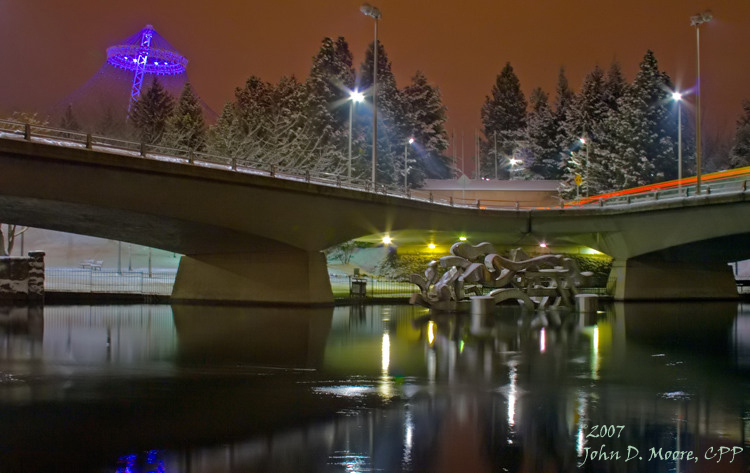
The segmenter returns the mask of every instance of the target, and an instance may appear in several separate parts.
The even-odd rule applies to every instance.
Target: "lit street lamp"
[[[413,144],[414,142],[414,138],[409,138],[408,142],[404,144],[404,193],[406,194],[408,191],[408,180],[407,182],[408,174],[408,164],[407,159],[408,145]]]
[[[701,194],[701,173],[702,161],[701,138],[701,130],[700,126],[701,122],[700,101],[700,25],[708,22],[712,20],[712,14],[708,11],[707,11],[691,17],[691,26],[695,26],[696,30],[696,46],[697,44],[696,57],[697,74],[696,83],[696,169],[697,176],[696,187],[697,194]]]
[[[515,174],[515,167],[516,165],[520,165],[524,162],[520,159],[518,159],[514,157],[509,159],[509,161],[511,165],[511,169],[510,173],[511,175],[511,179],[512,181]]]
[[[352,173],[352,131],[353,111],[355,104],[364,101],[364,96],[361,92],[354,90],[356,91],[350,92],[350,107],[349,126],[348,149],[348,181],[351,185]]]
[[[586,183],[586,187],[584,190],[584,196],[588,196],[588,177],[589,155],[589,149],[590,145],[584,136],[578,139],[586,148],[586,155],[585,162],[583,168],[584,182]]]
[[[374,41],[373,76],[372,92],[373,104],[373,124],[372,153],[372,177],[371,177],[373,188],[375,192],[377,155],[377,77],[378,55],[378,44],[377,33],[378,21],[381,17],[381,13],[379,9],[366,2],[360,9],[363,14],[374,19]]]
[[[672,92],[672,99],[676,101],[678,110],[678,187],[681,187],[682,171],[682,152],[681,113],[682,94],[678,91]]]

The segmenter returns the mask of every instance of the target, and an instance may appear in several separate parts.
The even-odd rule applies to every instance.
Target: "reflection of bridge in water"
[[[403,240],[454,241],[459,234],[470,233],[472,240],[514,245],[546,243],[585,245],[614,257],[615,299],[660,299],[736,297],[735,283],[726,262],[750,258],[750,209],[744,184],[729,188],[722,193],[634,200],[630,204],[538,209],[481,209],[384,192],[373,193],[320,176],[283,176],[278,170],[261,171],[232,161],[202,161],[195,156],[164,156],[157,150],[116,150],[111,143],[95,142],[58,131],[39,139],[39,131],[30,126],[26,138],[23,131],[5,133],[0,142],[0,221],[130,242],[183,254],[173,293],[175,300],[214,300],[306,304],[331,303],[332,295],[322,250],[342,242],[368,235],[392,234]]]
[[[146,452],[169,471],[289,471],[317,471],[324,465],[367,471],[456,471],[455,464],[471,465],[471,471],[539,471],[543,465],[555,471],[571,471],[583,460],[584,448],[598,448],[599,443],[586,436],[594,425],[624,425],[620,437],[606,441],[609,450],[625,451],[629,444],[646,453],[650,447],[701,451],[746,444],[750,430],[747,420],[747,390],[736,388],[747,379],[749,338],[747,306],[730,303],[699,304],[615,304],[601,317],[547,311],[543,323],[539,313],[523,313],[512,307],[479,322],[469,317],[430,314],[412,307],[351,307],[288,310],[283,323],[270,323],[280,317],[279,309],[265,308],[205,308],[159,306],[46,308],[39,330],[19,330],[20,313],[15,313],[16,329],[2,332],[0,367],[7,374],[0,399],[10,420],[25,403],[46,403],[42,414],[28,421],[35,438],[7,435],[11,447],[0,452],[5,465],[16,465],[31,448],[23,443],[70,445],[70,465],[95,458],[100,448],[116,459],[124,447],[141,446],[122,460],[144,461]],[[96,408],[76,409],[79,422],[72,426],[63,397],[76,399],[86,394],[86,405],[116,410],[116,422],[97,422],[99,434],[81,447],[79,426],[94,425]],[[723,460],[721,471],[746,471],[749,457],[739,455],[732,465]],[[0,433],[6,434],[12,421],[0,422]],[[30,467],[43,459],[25,459]],[[228,320],[228,324],[216,324],[216,317]],[[173,449],[154,451],[167,443]]]

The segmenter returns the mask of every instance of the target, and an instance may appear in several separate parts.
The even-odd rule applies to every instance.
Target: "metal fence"
[[[0,138],[6,138],[45,143],[57,146],[93,150],[141,159],[151,159],[193,166],[221,169],[243,173],[268,176],[286,180],[307,182],[334,187],[339,187],[380,194],[459,207],[476,207],[474,203],[463,205],[448,198],[438,199],[428,192],[413,191],[396,185],[378,185],[374,187],[369,179],[351,178],[333,173],[311,170],[303,170],[264,163],[251,156],[228,157],[193,150],[173,148],[112,138],[42,125],[0,119]]]
[[[155,272],[150,275],[146,272],[122,271],[123,272],[89,269],[47,268],[45,272],[45,291],[52,292],[94,293],[117,294],[170,295],[175,281],[176,272]]]
[[[155,271],[150,277],[147,272],[131,271],[112,271],[92,269],[58,268],[46,268],[45,273],[45,291],[55,292],[117,294],[170,295],[175,281],[176,272]],[[408,298],[419,289],[413,283],[372,278],[332,277],[330,281],[335,299],[364,298]]]
[[[414,292],[419,292],[419,288],[415,284],[404,281],[397,281],[381,279],[370,277],[359,277],[345,276],[343,277],[332,277],[331,282],[334,298],[338,300],[365,298],[401,298],[408,299]]]

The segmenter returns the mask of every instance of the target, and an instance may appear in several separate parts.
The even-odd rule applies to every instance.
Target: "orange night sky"
[[[511,62],[527,95],[535,86],[542,86],[553,98],[558,69],[564,64],[572,88],[578,89],[585,74],[597,63],[605,69],[616,58],[630,81],[646,49],[653,49],[661,66],[682,89],[695,84],[696,35],[689,16],[710,8],[715,20],[701,28],[702,104],[706,134],[733,134],[742,99],[750,97],[750,0],[632,0],[628,2],[608,0],[494,0],[437,1],[415,0],[375,0],[383,15],[378,34],[388,53],[400,88],[407,84],[416,70],[423,70],[431,82],[440,88],[449,113],[448,131],[465,132],[467,156],[473,147],[470,136],[480,125],[480,108],[505,62]],[[0,0],[0,111],[46,109],[82,85],[105,62],[105,49],[150,24],[189,60],[188,74],[198,93],[217,113],[234,92],[253,73],[272,83],[287,73],[305,79],[323,36],[345,36],[355,57],[355,67],[359,67],[367,44],[373,40],[373,20],[360,13],[361,0],[314,1],[186,0],[67,0]]]

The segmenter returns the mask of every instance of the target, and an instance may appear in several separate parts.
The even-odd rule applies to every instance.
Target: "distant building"
[[[424,187],[419,191],[430,192],[437,199],[443,200],[452,197],[455,204],[468,204],[472,205],[479,201],[489,207],[515,207],[517,203],[521,207],[543,207],[560,205],[559,189],[561,181],[551,180],[481,180],[470,179],[464,175],[457,179],[448,179],[444,180],[430,179],[425,180]]]

